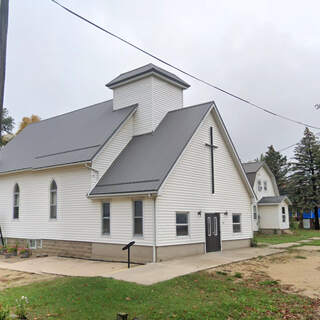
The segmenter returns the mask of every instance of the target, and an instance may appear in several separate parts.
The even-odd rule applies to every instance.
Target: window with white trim
[[[253,207],[253,219],[256,220],[257,218],[257,207],[255,204]]]
[[[20,199],[20,191],[18,183],[17,185],[16,183],[14,187],[13,202],[13,219],[19,219],[19,215]]]
[[[110,204],[109,202],[105,202],[103,203],[102,204],[102,234],[105,235],[110,235]]]
[[[179,236],[188,236],[189,234],[189,214],[186,212],[178,212],[180,213],[176,213],[176,235]]]
[[[232,221],[233,233],[240,233],[241,231],[241,214],[233,214],[232,217]]]
[[[133,225],[133,232],[134,236],[143,236],[143,201],[141,200],[137,200],[135,201],[134,202],[134,206]]]
[[[261,180],[258,180],[258,191],[260,191],[261,193],[262,189],[262,184]]]
[[[54,179],[51,183],[50,188],[50,219],[57,219],[57,185]]]
[[[285,223],[286,221],[286,212],[285,207],[282,207],[282,222]]]
[[[264,181],[264,191],[267,191],[267,181]]]
[[[29,248],[32,249],[37,249],[37,243],[35,239],[30,239],[28,242]]]

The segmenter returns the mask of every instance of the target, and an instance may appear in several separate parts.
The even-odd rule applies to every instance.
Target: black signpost
[[[130,268],[130,251],[131,245],[132,247],[135,243],[135,241],[131,241],[131,242],[127,244],[127,245],[122,248],[122,250],[128,250],[128,268]]]

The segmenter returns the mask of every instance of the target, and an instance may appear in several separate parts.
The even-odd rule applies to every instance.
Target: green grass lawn
[[[316,301],[296,295],[283,293],[278,285],[274,283],[257,283],[253,285],[235,277],[229,277],[225,275],[211,274],[203,272],[182,277],[151,286],[143,286],[105,278],[58,278],[52,281],[37,283],[22,287],[8,289],[0,292],[0,302],[9,304],[14,312],[15,300],[23,295],[28,297],[30,302],[28,306],[29,319],[77,319],[81,320],[90,319],[105,319],[115,320],[117,312],[128,312],[130,320],[136,317],[140,320],[165,319],[187,320],[226,319],[317,319],[315,313]]]
[[[273,235],[268,235],[258,234],[256,237],[258,243],[264,243],[275,244],[291,242],[295,242],[301,240],[308,239],[312,237],[320,237],[320,231],[313,230],[309,230],[299,229],[292,231],[295,233],[291,234]]]

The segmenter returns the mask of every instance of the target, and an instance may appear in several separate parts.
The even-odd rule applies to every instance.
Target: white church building
[[[177,76],[154,65],[150,64],[122,74],[106,85],[113,91],[113,99],[35,123],[28,126],[0,151],[0,226],[9,245],[29,245],[32,249],[55,255],[119,261],[126,260],[126,254],[121,248],[132,240],[136,243],[132,248],[132,260],[136,262],[155,262],[183,256],[250,246],[253,235],[253,209],[256,197],[214,101],[187,107],[183,106],[183,92],[190,86]]]

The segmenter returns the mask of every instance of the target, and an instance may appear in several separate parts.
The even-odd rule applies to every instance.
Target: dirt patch
[[[320,298],[320,276],[319,272],[320,268],[320,246],[311,251],[309,246],[306,251],[302,246],[301,248],[294,248],[282,253],[277,254],[270,256],[258,258],[243,262],[235,263],[209,270],[208,272],[214,272],[218,274],[224,274],[227,276],[231,276],[237,281],[245,281],[248,286],[279,285],[283,291],[304,295],[313,298]]]
[[[26,285],[35,282],[53,279],[57,277],[53,275],[45,275],[47,274],[41,275],[37,274],[27,273],[16,271],[4,269],[0,269],[0,290],[3,290],[7,288],[16,287]]]

